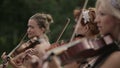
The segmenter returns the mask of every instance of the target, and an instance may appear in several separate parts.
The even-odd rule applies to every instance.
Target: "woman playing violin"
[[[49,32],[49,30],[50,25],[53,21],[51,15],[47,14],[39,13],[37,13],[31,17],[30,18],[28,22],[28,29],[27,30],[28,38],[33,39],[35,37],[39,40],[41,41],[39,42],[44,42],[49,44],[49,40],[47,36],[46,35],[47,32]],[[44,49],[49,48],[49,45],[45,46],[41,47]]]
[[[109,48],[108,48],[98,56],[94,58],[91,62],[88,62],[88,65],[83,67],[84,68],[120,68],[120,57],[119,59],[120,55],[119,49],[120,43],[120,30],[119,32],[120,28],[120,0],[97,0],[96,5],[96,13],[95,24],[96,22],[101,35],[106,36],[104,35],[109,34],[113,37],[111,38],[116,42],[116,46],[115,44],[110,46],[111,50],[109,52]],[[106,53],[107,52],[109,53]]]
[[[101,35],[104,36],[108,34],[112,36],[112,38],[115,43],[116,44],[113,44],[107,45],[105,50],[101,52],[98,56],[94,57],[93,58],[92,60],[88,62],[88,64],[81,68],[120,68],[120,57],[119,59],[120,55],[119,49],[120,43],[120,30],[119,32],[120,28],[120,0],[97,0],[96,5],[96,13],[95,24],[96,22]]]
[[[73,13],[75,18],[76,23],[77,22],[79,18],[80,14],[82,14],[82,19],[80,23],[77,31],[76,32],[76,38],[78,38],[79,39],[84,37],[85,38],[91,38],[89,39],[94,38],[99,34],[99,32],[98,28],[96,24],[95,22],[94,24],[95,14],[95,8],[87,8],[89,9],[84,9],[82,12],[82,9],[75,9]],[[63,66],[66,68],[74,68],[72,67],[77,68],[78,68],[78,66],[82,67],[83,66],[86,64],[81,64],[81,62],[80,60],[80,64],[76,63],[77,62],[72,62],[72,65],[71,63],[67,65]],[[85,60],[83,61],[82,62],[87,61]],[[88,60],[90,60],[89,58]]]
[[[106,56],[104,57],[101,58],[103,59],[97,59],[102,61],[100,61],[93,62],[97,64],[92,67],[95,68],[120,68],[120,57],[119,59],[120,55],[119,47],[120,45],[120,0],[97,0],[96,5],[96,11],[97,9],[96,13],[96,17],[95,22],[96,22],[98,27],[100,31],[100,34],[103,35],[110,34],[115,42],[116,42],[118,50],[112,52]],[[114,44],[113,46],[115,46]]]
[[[95,15],[95,10],[92,8],[88,8],[90,9],[84,9],[83,13],[82,10],[83,9],[75,9],[74,12],[75,20],[77,23],[80,14],[83,14],[82,19],[83,20],[78,23],[80,23],[78,29],[75,34],[76,34],[76,38],[79,39],[83,38],[84,37],[89,38],[93,38],[99,33],[96,23],[94,23]],[[59,62],[59,60],[55,60],[53,56],[53,63],[52,61],[50,62],[49,63],[50,67],[49,65],[50,68],[56,67],[57,68],[61,68],[60,64],[56,62]],[[78,68],[79,67],[79,63],[78,65],[76,61],[74,62],[73,62],[69,64],[64,66],[64,68]],[[85,15],[90,16],[86,18],[86,17],[83,16],[87,16]]]
[[[29,59],[30,61],[30,58],[25,61],[23,61],[24,58],[25,60],[27,56],[33,56],[33,55],[39,58],[39,59],[45,54],[45,50],[49,48],[50,46],[50,44],[47,36],[46,35],[47,32],[49,32],[49,28],[51,23],[53,23],[53,20],[50,14],[38,13],[34,14],[33,17],[32,15],[28,21],[28,27],[27,32],[28,38],[31,40],[27,42],[20,46],[21,47],[16,50],[17,51],[17,55],[10,60],[12,66],[16,68],[23,68],[21,67],[29,68],[25,66],[29,64],[24,63],[27,62]],[[32,43],[31,39],[35,38],[33,37],[38,38],[36,39],[40,42],[33,47],[31,48],[29,48],[31,43]],[[23,50],[27,47],[30,49],[28,49],[24,51]],[[3,59],[5,56],[5,54],[3,54],[2,57]],[[18,64],[16,63],[17,61],[18,63]],[[22,51],[24,52],[21,52]],[[23,59],[20,59],[21,58]]]

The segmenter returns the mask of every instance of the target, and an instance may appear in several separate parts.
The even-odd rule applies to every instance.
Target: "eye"
[[[99,13],[101,16],[105,16],[107,14],[102,12],[101,12]]]
[[[30,25],[28,25],[28,28],[32,28],[33,30],[34,27]]]

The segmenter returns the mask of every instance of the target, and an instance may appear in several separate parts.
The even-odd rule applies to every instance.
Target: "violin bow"
[[[70,22],[70,18],[67,18],[67,22],[61,33],[58,38],[56,42],[58,42],[62,36],[65,31],[65,30]]]
[[[72,41],[75,35],[76,31],[77,31],[79,26],[79,22],[81,22],[82,18],[82,13],[81,13],[78,20],[74,31],[70,40],[70,43]],[[82,11],[86,8],[88,1],[89,0],[86,0],[83,7]]]
[[[27,33],[25,33],[25,34],[18,45],[8,54],[9,58],[13,53],[14,51],[15,53],[15,50],[19,48],[23,42],[23,41],[27,35]]]
[[[27,35],[27,33],[25,33],[25,34],[18,45],[8,54],[6,60],[4,60],[2,64],[3,64],[3,67],[1,68],[6,68],[6,64],[9,60],[11,56],[15,51],[15,50],[19,48],[23,42],[23,41]]]

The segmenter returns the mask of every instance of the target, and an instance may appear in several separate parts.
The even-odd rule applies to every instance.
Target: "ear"
[[[41,28],[41,31],[44,33],[45,32],[45,28]]]
[[[87,25],[86,24],[84,28],[85,32],[84,30],[85,33],[89,32],[89,26]]]

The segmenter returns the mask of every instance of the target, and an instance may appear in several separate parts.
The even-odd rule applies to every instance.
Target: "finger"
[[[24,52],[29,53],[31,52],[31,49],[29,49]]]
[[[7,58],[6,57],[6,52],[4,52],[1,57],[3,59]]]

